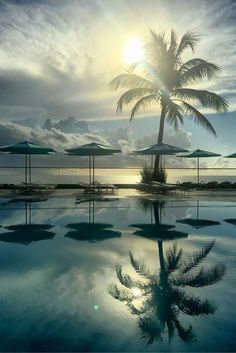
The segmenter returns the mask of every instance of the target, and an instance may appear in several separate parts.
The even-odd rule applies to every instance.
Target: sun
[[[139,61],[143,59],[144,57],[144,53],[142,43],[138,38],[131,38],[127,43],[124,49],[124,59],[126,63],[131,64]]]

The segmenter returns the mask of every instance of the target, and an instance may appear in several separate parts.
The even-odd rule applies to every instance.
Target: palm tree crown
[[[181,323],[179,317],[180,313],[190,316],[214,314],[215,308],[208,300],[203,300],[186,292],[186,288],[204,287],[216,283],[224,276],[225,270],[225,266],[220,263],[209,268],[203,267],[197,270],[198,265],[200,265],[207,256],[214,245],[214,241],[207,243],[201,250],[194,252],[188,259],[183,260],[183,254],[182,249],[178,250],[175,243],[171,249],[166,251],[165,260],[160,263],[160,269],[159,274],[152,273],[130,253],[130,261],[133,268],[140,277],[141,280],[134,279],[127,274],[124,274],[121,266],[117,264],[116,269],[117,277],[122,287],[115,285],[109,286],[109,293],[116,299],[125,303],[131,313],[138,316],[138,325],[144,338],[149,345],[156,340],[163,342],[163,334],[166,330],[170,341],[176,331],[181,340],[186,341],[192,340],[193,337],[192,326],[185,328]],[[139,288],[141,294],[138,300],[133,294],[133,288]]]
[[[199,40],[199,36],[195,32],[189,31],[183,35],[179,43],[177,41],[175,32],[171,30],[170,40],[166,39],[165,33],[156,34],[152,29],[144,47],[146,60],[132,65],[127,72],[116,77],[111,83],[111,87],[116,90],[120,88],[128,89],[120,97],[117,104],[117,112],[122,112],[124,105],[133,104],[130,115],[130,121],[142,109],[147,108],[153,104],[158,104],[161,110],[158,138],[158,143],[162,142],[163,138],[165,120],[176,128],[177,130],[179,123],[183,124],[184,116],[194,120],[194,122],[202,126],[215,136],[216,134],[214,128],[205,116],[196,108],[192,104],[196,103],[205,108],[209,108],[219,112],[223,112],[227,111],[228,105],[225,99],[218,95],[212,92],[200,89],[187,88],[189,85],[197,83],[203,79],[210,79],[220,72],[220,68],[213,63],[199,58],[194,58],[184,62],[183,55],[188,48],[194,51],[195,47]]]

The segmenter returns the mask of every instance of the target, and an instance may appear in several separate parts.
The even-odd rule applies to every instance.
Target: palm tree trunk
[[[160,118],[159,129],[157,143],[161,143],[163,139],[164,129],[165,118],[166,112],[166,106],[164,105],[162,105],[161,114]],[[154,173],[153,175],[155,181],[160,167],[160,155],[156,155],[155,160],[154,169]]]

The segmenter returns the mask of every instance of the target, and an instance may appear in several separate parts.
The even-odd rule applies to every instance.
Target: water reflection
[[[236,225],[236,219],[234,218],[227,218],[229,219],[224,219],[224,222],[234,225]]]
[[[194,252],[186,258],[183,257],[183,249],[178,249],[176,243],[164,253],[163,248],[163,241],[172,239],[178,237],[186,237],[187,233],[177,232],[173,230],[174,226],[161,223],[161,216],[164,206],[162,201],[151,202],[154,212],[155,224],[146,225],[148,224],[132,225],[141,229],[134,234],[157,240],[158,244],[159,258],[160,269],[158,273],[153,273],[130,252],[130,263],[137,275],[132,277],[132,276],[124,272],[121,265],[116,265],[116,274],[121,286],[111,285],[108,290],[112,297],[120,301],[125,303],[131,314],[138,316],[138,325],[147,344],[151,344],[155,341],[163,342],[164,333],[167,332],[169,343],[176,332],[182,341],[191,341],[194,336],[191,324],[187,326],[182,321],[185,315],[192,316],[206,315],[213,314],[216,309],[207,299],[203,300],[187,291],[187,288],[195,288],[208,286],[218,282],[222,279],[225,273],[225,266],[219,263],[210,267],[199,267],[213,248],[215,241],[208,242],[202,246],[200,250]],[[145,201],[143,205],[147,208],[151,205]]]
[[[39,202],[47,201],[47,199],[20,199],[16,200],[11,200],[3,204],[5,205],[15,203],[16,205],[23,204],[24,208],[25,218],[25,224],[16,224],[3,227],[11,232],[0,233],[0,241],[12,243],[17,243],[25,245],[29,245],[30,243],[43,240],[52,239],[56,234],[48,230],[54,227],[49,224],[44,224],[32,223],[32,203]]]
[[[94,242],[101,241],[112,238],[119,237],[121,236],[121,232],[109,229],[113,228],[113,224],[105,223],[95,223],[95,202],[106,201],[113,201],[113,199],[93,199],[84,199],[83,202],[88,202],[88,222],[73,223],[67,224],[67,228],[73,229],[73,231],[66,232],[65,237],[67,237],[79,241],[85,241]]]
[[[196,218],[192,218],[188,217],[183,219],[177,220],[176,221],[176,222],[188,225],[196,229],[200,229],[205,227],[218,225],[222,224],[218,221],[203,219],[199,218],[199,201],[197,201],[197,207],[196,205],[197,211]]]

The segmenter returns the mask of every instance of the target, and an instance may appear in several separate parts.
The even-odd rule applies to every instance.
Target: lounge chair
[[[106,184],[95,182],[95,184],[93,185],[81,182],[80,185],[83,189],[84,187],[84,194],[117,194],[118,192],[118,187],[117,187],[112,184]]]

